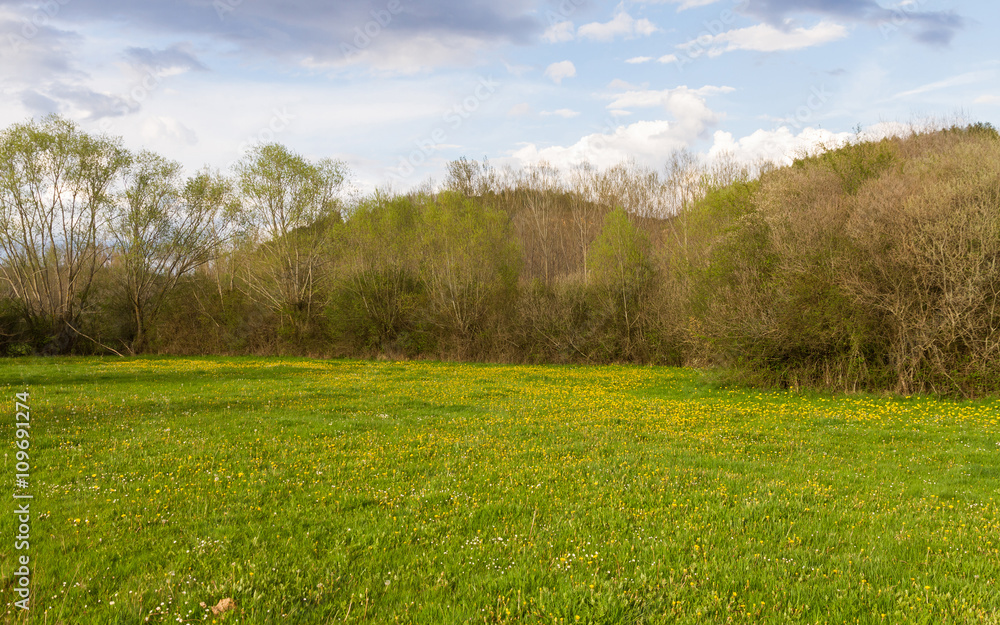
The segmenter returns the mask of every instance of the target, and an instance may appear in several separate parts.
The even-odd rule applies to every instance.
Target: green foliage
[[[609,330],[605,358],[620,359],[642,358],[643,335],[649,325],[644,305],[648,300],[656,275],[651,256],[651,246],[648,236],[634,225],[624,210],[619,207],[606,215],[602,229],[594,241],[588,254],[588,265],[597,296],[597,304],[605,316]]]
[[[316,321],[320,316],[330,277],[327,245],[330,235],[341,221],[339,192],[346,179],[346,167],[342,162],[325,159],[312,162],[279,144],[261,144],[254,147],[235,167],[242,205],[241,216],[243,247],[240,252],[247,257],[241,267],[241,278],[246,294],[280,320],[279,331],[282,339],[291,343],[312,343],[318,339]]]
[[[34,333],[43,330],[49,333],[43,349],[49,353],[68,353],[76,342],[79,332],[75,329],[88,305],[92,281],[107,257],[102,252],[102,223],[105,212],[113,202],[113,187],[129,156],[118,140],[86,134],[70,121],[54,115],[39,121],[17,124],[0,132],[0,277],[21,301],[26,323]]]
[[[355,208],[335,244],[343,250],[341,260],[343,266],[328,313],[329,324],[336,341],[343,343],[347,353],[401,353],[416,355],[422,352],[420,341],[414,341],[415,336],[424,333],[420,311],[426,307],[425,289],[419,278],[417,236],[422,226],[420,207],[412,198],[377,196]]]
[[[421,206],[424,226],[420,243],[421,254],[420,275],[426,287],[430,305],[430,321],[450,336],[473,341],[483,338],[491,321],[501,314],[517,287],[520,259],[519,248],[509,235],[507,214],[487,208],[457,193],[445,192],[434,198],[424,198]]]
[[[496,340],[496,325],[516,294],[520,257],[519,249],[510,236],[507,215],[452,191],[435,196],[422,195],[390,197],[379,195],[359,206],[351,215],[337,244],[344,250],[337,293],[331,301],[330,325],[338,339],[363,350],[416,355],[439,349],[456,356],[471,349],[488,350],[490,341]]]
[[[1000,179],[997,142],[976,129],[961,133],[952,131],[847,146],[767,174],[733,230],[711,241],[710,260],[697,276],[692,305],[706,336],[723,361],[741,366],[741,378],[787,385],[813,384],[842,389],[876,388],[964,395],[981,393],[998,354],[993,334],[1000,323],[996,305],[1000,282],[991,268],[1000,252]]]
[[[39,354],[132,352],[293,354],[572,363],[637,362],[727,366],[744,379],[776,385],[973,395],[999,390],[1000,273],[1000,143],[996,129],[984,123],[873,141],[858,140],[784,166],[746,166],[725,158],[706,168],[692,154],[674,154],[665,175],[630,161],[601,171],[585,163],[567,173],[543,163],[518,171],[460,158],[449,164],[445,190],[345,198],[347,168],[334,160],[312,161],[278,144],[256,145],[228,175],[204,172],[183,180],[177,165],[151,152],[128,153],[113,139],[86,135],[69,121],[55,117],[10,127],[0,135],[0,275],[6,306],[0,309],[0,347],[26,344]],[[74,198],[69,222],[52,198]]]
[[[603,228],[592,245],[589,255],[590,270],[595,282],[604,286],[617,296],[623,290],[628,298],[633,298],[639,295],[648,285],[653,276],[653,268],[650,259],[650,239],[632,223],[623,209],[619,207],[609,213],[605,217]]]
[[[955,133],[963,134],[986,139],[996,140],[1000,140],[1000,133],[991,123],[985,122],[976,122],[966,126],[953,126],[949,131]]]
[[[898,139],[884,139],[876,142],[868,141],[857,141],[836,149],[826,150],[818,156],[796,161],[793,166],[803,168],[816,166],[833,172],[840,181],[842,192],[848,195],[856,194],[865,182],[877,177],[892,166],[898,160]]]

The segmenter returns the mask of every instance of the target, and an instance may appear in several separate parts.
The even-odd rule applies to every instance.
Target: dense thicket
[[[90,136],[65,119],[52,117],[11,127],[0,133],[0,346],[7,356],[34,353],[292,353],[322,356],[445,358],[531,362],[626,362],[728,366],[751,382],[971,395],[1000,390],[1000,143],[992,126],[980,124],[877,140],[861,140],[800,159],[788,167],[740,168],[729,162],[706,170],[687,154],[677,154],[662,174],[628,163],[602,171],[583,165],[565,175],[545,165],[514,171],[463,159],[452,163],[440,192],[382,193],[348,202],[342,193],[349,174],[342,162],[309,160],[277,144],[255,146],[229,173],[204,171],[184,179],[179,165],[149,152],[130,153],[114,138]]]

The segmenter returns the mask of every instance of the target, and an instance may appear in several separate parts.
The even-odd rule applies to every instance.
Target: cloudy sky
[[[829,142],[856,130],[931,119],[963,119],[1000,124],[1000,50],[994,33],[1000,24],[1000,3],[984,0],[629,0],[618,3],[593,0],[283,0],[54,0],[42,1],[0,0],[0,122],[3,126],[55,112],[75,120],[87,129],[121,135],[129,146],[151,148],[193,170],[206,165],[226,169],[253,141],[278,141],[311,158],[332,157],[347,161],[362,189],[387,184],[402,190],[442,176],[445,163],[462,156],[500,163],[526,164],[544,160],[565,168],[584,159],[603,167],[630,158],[658,168],[673,151],[685,148],[707,157],[728,152],[740,158],[785,159],[818,142]]]

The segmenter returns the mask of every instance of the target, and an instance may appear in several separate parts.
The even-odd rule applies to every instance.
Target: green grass
[[[525,367],[423,363],[385,363],[236,358],[20,359],[0,362],[5,450],[3,493],[14,492],[14,393],[28,389],[32,411],[31,528],[32,618],[13,606],[14,499],[0,509],[0,567],[4,588],[3,623],[493,623],[1000,623],[1000,401],[962,403],[920,398],[814,395],[726,388],[701,371],[638,367]],[[237,609],[215,616],[207,609],[230,597]]]

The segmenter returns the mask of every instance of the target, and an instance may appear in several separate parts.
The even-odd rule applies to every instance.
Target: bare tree
[[[596,235],[600,230],[604,214],[610,209],[600,203],[601,198],[599,192],[599,172],[588,162],[584,162],[575,169],[571,176],[571,186],[573,190],[571,194],[570,209],[576,237],[576,243],[579,247],[581,258],[581,268],[585,284],[589,279],[589,253],[590,247]]]

